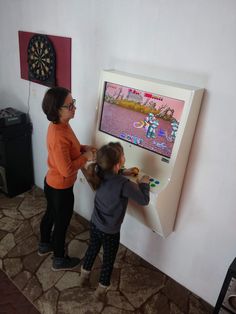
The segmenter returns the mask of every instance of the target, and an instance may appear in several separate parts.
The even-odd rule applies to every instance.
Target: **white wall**
[[[72,38],[72,93],[79,103],[76,115],[72,125],[82,144],[91,142],[94,123],[99,74],[101,69],[113,68],[124,71],[204,87],[206,90],[191,152],[174,232],[164,240],[127,215],[122,230],[122,242],[165,273],[214,306],[229,265],[236,256],[235,200],[236,186],[236,147],[235,143],[236,127],[235,119],[236,111],[234,92],[236,84],[236,2],[232,0],[144,0],[85,0],[52,1],[20,0],[0,0],[0,109],[10,105],[26,112],[28,102],[34,128],[33,135],[33,146],[35,177],[36,184],[42,187],[46,168],[46,156],[45,141],[47,122],[41,110],[41,103],[46,87],[20,79],[18,40],[18,30],[63,36]],[[88,218],[92,207],[92,193],[87,189],[86,184],[78,180],[75,189],[77,201],[76,206],[79,212]]]

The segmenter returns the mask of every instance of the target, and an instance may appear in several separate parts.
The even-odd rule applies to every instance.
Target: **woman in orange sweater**
[[[39,245],[38,254],[43,255],[54,252],[52,269],[55,271],[75,268],[80,262],[80,258],[70,257],[65,254],[65,242],[66,232],[70,222],[73,213],[74,201],[73,187],[77,177],[78,170],[85,165],[87,161],[95,160],[96,149],[90,146],[80,144],[69,124],[70,119],[74,118],[76,108],[74,100],[69,90],[61,87],[55,87],[48,90],[45,95],[42,104],[42,108],[48,119],[51,123],[49,125],[47,135],[48,163],[48,171],[45,178],[44,190],[47,201],[47,209],[41,221],[40,227],[41,239]]]

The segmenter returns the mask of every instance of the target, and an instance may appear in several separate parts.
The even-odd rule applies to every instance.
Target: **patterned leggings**
[[[90,225],[90,241],[89,246],[86,252],[83,264],[83,269],[89,271],[91,270],[96,257],[100,251],[101,245],[103,248],[103,259],[101,271],[100,276],[99,283],[105,286],[109,286],[115,260],[116,256],[119,246],[120,236],[120,232],[115,234],[108,234],[101,231],[92,223]]]

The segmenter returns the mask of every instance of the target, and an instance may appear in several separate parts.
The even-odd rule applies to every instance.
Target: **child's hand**
[[[143,175],[142,177],[137,179],[137,182],[140,183],[144,183],[149,184],[150,177],[147,175]]]
[[[139,168],[135,167],[130,167],[132,168],[125,169],[123,170],[122,174],[126,176],[137,176],[139,172]]]

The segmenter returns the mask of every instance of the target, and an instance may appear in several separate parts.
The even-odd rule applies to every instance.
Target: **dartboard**
[[[43,84],[51,86],[55,84],[55,62],[56,60],[55,55],[55,51],[53,45],[46,35],[37,34],[32,37],[29,42],[28,47],[28,62],[29,80],[35,80],[43,83]]]

